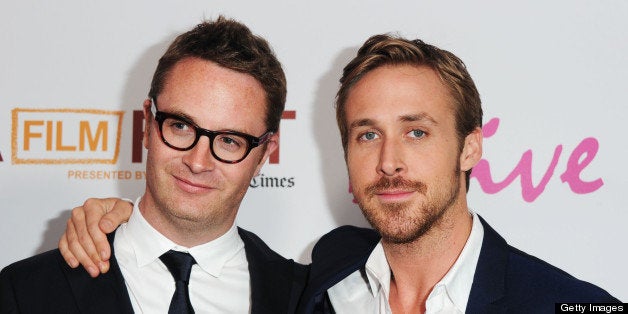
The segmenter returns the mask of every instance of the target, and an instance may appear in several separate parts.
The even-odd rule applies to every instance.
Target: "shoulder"
[[[4,268],[0,273],[0,279],[3,283],[8,280],[13,282],[26,281],[32,278],[46,278],[57,275],[62,276],[63,270],[65,263],[61,263],[62,258],[58,249],[54,249],[16,262]]]
[[[617,302],[617,300],[604,290],[588,282],[580,280],[557,267],[507,244],[503,238],[482,219],[484,231],[484,238],[473,285],[485,290],[491,290],[495,286],[502,286],[509,304],[524,305],[553,304],[557,302]]]
[[[273,260],[273,259],[280,260],[286,260],[284,257],[277,253],[273,250],[258,236],[252,232],[249,231],[242,228],[238,227],[238,232],[245,245],[245,249],[248,256],[249,252],[254,252],[268,259]]]
[[[0,274],[0,309],[8,308],[17,312],[30,313],[126,313],[133,312],[125,285],[114,255],[110,260],[111,264],[110,271],[93,279],[82,267],[72,268],[65,263],[58,249],[45,252],[9,265]]]
[[[239,227],[238,228],[238,232],[244,243],[247,257],[249,263],[254,262],[261,262],[263,261],[268,262],[283,263],[292,266],[296,272],[304,272],[308,270],[306,266],[293,261],[292,259],[287,259],[273,250],[258,236],[252,232]]]
[[[588,282],[579,279],[573,276],[559,268],[511,246],[508,246],[509,251],[508,258],[508,282],[512,283],[509,290],[516,294],[524,295],[534,291],[534,294],[542,298],[550,298],[554,302],[614,302],[618,301],[606,291],[599,287]]]
[[[371,229],[352,226],[341,226],[322,236],[321,238],[315,245],[312,252],[312,261],[310,275],[310,282],[315,282],[324,283],[331,286],[353,272],[363,267],[372,251],[379,241],[380,237],[378,233]]]
[[[380,240],[380,235],[372,229],[346,225],[337,228],[322,236],[315,245],[312,252],[312,259],[313,263],[318,261],[325,260],[335,257],[345,258],[354,257],[360,257],[364,255],[368,255]]]
[[[64,263],[58,250],[51,250],[14,263],[4,268],[0,273],[0,308],[18,312],[43,313],[50,312],[51,308],[69,313],[75,312],[71,302],[70,286],[66,277],[73,272],[78,276],[90,277],[85,271],[80,272],[71,268]]]
[[[349,225],[345,225],[336,228],[321,237],[319,243],[331,240],[335,240],[338,238],[343,238],[350,237],[352,242],[357,241],[362,241],[368,244],[379,241],[380,235],[374,230],[370,228],[365,228],[354,226]]]

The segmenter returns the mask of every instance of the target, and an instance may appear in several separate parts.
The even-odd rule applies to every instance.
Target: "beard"
[[[364,189],[363,197],[355,197],[364,215],[373,228],[379,232],[385,242],[396,244],[407,244],[419,239],[441,221],[444,215],[458,197],[460,190],[459,180],[461,171],[455,171],[448,182],[440,182],[429,187],[424,182],[408,180],[401,177],[390,178],[382,177],[378,180]],[[401,189],[416,192],[424,196],[424,200],[387,203],[378,203],[376,193],[387,189]]]

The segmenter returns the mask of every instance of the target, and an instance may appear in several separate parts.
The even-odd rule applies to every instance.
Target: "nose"
[[[387,176],[392,176],[397,175],[403,173],[406,169],[406,167],[403,156],[403,148],[400,143],[397,142],[390,139],[386,139],[382,141],[379,153],[379,161],[377,171],[381,174]]]
[[[186,153],[183,157],[183,163],[190,169],[192,173],[201,173],[201,172],[213,170],[217,161],[212,155],[210,149],[210,141],[208,137],[202,136],[197,143],[193,148],[185,152]]]

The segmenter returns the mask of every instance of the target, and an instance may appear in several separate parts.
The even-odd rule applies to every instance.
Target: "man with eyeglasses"
[[[265,40],[252,34],[247,27],[237,22],[220,17],[216,21],[203,23],[176,38],[159,61],[143,111],[146,125],[143,140],[147,153],[145,194],[136,201],[130,219],[109,236],[112,252],[107,273],[93,279],[82,269],[70,268],[56,249],[7,266],[0,274],[0,308],[2,313],[130,313],[289,313],[294,312],[307,274],[307,268],[275,253],[252,233],[235,226],[236,214],[250,182],[277,147],[277,132],[286,97],[286,80],[280,64]]]

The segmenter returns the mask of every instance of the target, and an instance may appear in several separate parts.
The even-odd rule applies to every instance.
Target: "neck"
[[[470,234],[472,225],[472,217],[467,208],[466,201],[461,204],[454,204],[432,228],[422,236],[410,243],[398,244],[382,241],[384,251],[393,276],[390,283],[390,294],[389,301],[394,313],[416,313],[419,308],[421,313],[425,311],[425,303],[434,286],[441,280],[453,265],[462,251]]]
[[[159,210],[154,202],[150,198],[145,195],[140,201],[138,205],[140,211],[145,220],[157,231],[170,240],[178,245],[189,248],[210,242],[225,234],[233,225],[235,218],[226,220],[219,223],[215,221],[200,221],[183,217],[179,217],[166,210]]]

